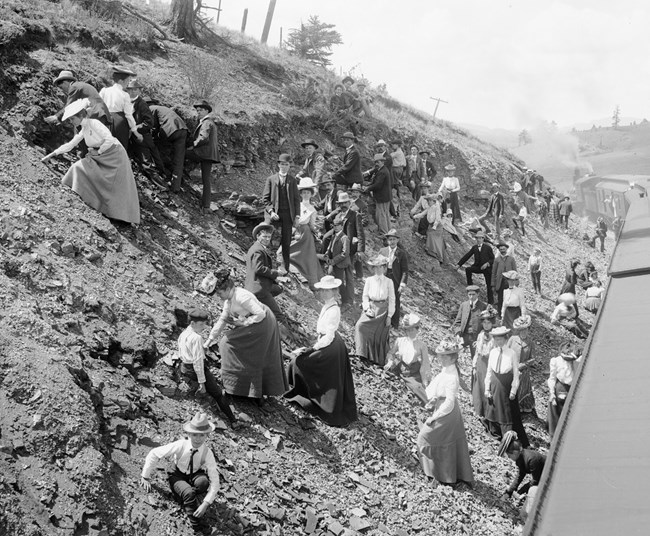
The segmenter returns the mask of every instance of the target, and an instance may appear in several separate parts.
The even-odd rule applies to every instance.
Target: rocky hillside
[[[161,469],[149,496],[138,487],[138,475],[148,449],[178,437],[183,423],[201,406],[220,419],[216,407],[191,395],[165,362],[186,322],[186,310],[200,304],[216,315],[221,303],[197,294],[193,289],[208,271],[228,265],[243,279],[242,257],[251,241],[248,222],[225,210],[230,193],[259,194],[278,152],[299,153],[299,140],[311,136],[339,155],[337,129],[325,129],[325,96],[334,82],[333,74],[253,45],[228,43],[214,51],[157,39],[155,31],[115,10],[87,11],[74,2],[5,0],[0,8],[0,392],[0,535],[188,535],[187,523],[173,501]],[[467,392],[461,398],[476,477],[475,490],[430,487],[413,456],[419,409],[405,387],[358,361],[353,366],[361,419],[346,429],[331,429],[278,399],[261,409],[239,402],[235,409],[246,426],[235,432],[221,425],[211,442],[220,464],[222,490],[208,517],[217,534],[511,534],[519,528],[516,504],[498,500],[513,467],[495,457],[496,447],[473,417]],[[119,230],[59,184],[68,163],[62,158],[48,167],[39,163],[40,156],[71,134],[64,128],[51,128],[42,120],[62,104],[51,77],[65,67],[101,86],[109,64],[117,61],[137,71],[150,94],[190,118],[191,81],[179,66],[197,55],[216,68],[214,100],[226,162],[217,170],[214,214],[199,215],[196,198],[200,180],[175,197],[157,190],[138,176],[143,224]],[[515,179],[519,161],[450,125],[426,123],[426,115],[403,106],[387,96],[376,93],[377,120],[364,124],[362,147],[368,158],[375,139],[396,136],[435,148],[437,164],[455,161],[463,183],[462,209],[481,206],[481,190],[496,178],[505,183]],[[446,332],[464,292],[464,278],[449,268],[434,272],[403,211],[397,223],[412,261],[412,278],[403,300],[406,309],[424,317],[423,335],[431,349]],[[564,264],[573,256],[589,258],[602,270],[606,258],[581,244],[585,223],[579,221],[568,235],[534,225],[526,238],[514,234],[516,259],[522,268],[533,247],[540,245],[548,258],[542,282],[551,296],[559,289]],[[547,323],[553,301],[530,295],[538,351],[534,367],[538,415],[544,419],[546,394],[542,380],[554,348],[565,335]],[[287,350],[306,342],[315,327],[319,306],[308,289],[293,279],[279,300],[293,326],[293,340],[284,342]],[[533,418],[525,423],[536,446],[549,445],[540,420]],[[350,344],[358,311],[345,313],[341,331]],[[450,257],[456,260],[469,244],[450,245]],[[469,357],[464,356],[460,367],[469,383]],[[302,87],[312,87],[314,97],[305,103]],[[371,250],[380,248],[380,239],[370,238]],[[367,234],[377,237],[373,224]]]

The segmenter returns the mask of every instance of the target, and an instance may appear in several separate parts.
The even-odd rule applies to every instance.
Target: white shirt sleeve
[[[210,484],[208,491],[203,502],[210,504],[215,500],[220,486],[220,478],[215,458],[212,450],[203,444],[202,449],[206,447],[207,451],[204,462],[199,469],[203,469],[207,473]],[[200,449],[197,455],[201,455]]]
[[[454,374],[443,373],[443,378],[441,384],[437,387],[439,392],[442,387],[444,390],[444,401],[434,413],[433,413],[431,418],[435,420],[440,418],[450,413],[454,408],[459,391],[459,384],[458,379]]]
[[[331,344],[339,327],[340,319],[340,309],[337,304],[336,306],[331,306],[322,312],[317,324],[317,330],[319,337],[313,347],[315,350],[327,347]]]
[[[386,284],[388,293],[388,317],[392,317],[395,311],[395,304],[396,300],[394,286],[393,281],[385,277],[384,283]]]
[[[178,441],[154,448],[149,452],[146,458],[142,472],[142,477],[149,478],[153,470],[156,466],[159,460],[175,455],[179,456],[182,452],[184,440],[178,440]]]

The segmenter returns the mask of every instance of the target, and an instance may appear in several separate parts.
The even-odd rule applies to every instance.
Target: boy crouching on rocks
[[[212,450],[206,445],[207,435],[215,429],[205,413],[198,413],[182,427],[189,437],[152,449],[147,456],[142,472],[140,485],[149,493],[151,489],[150,475],[160,459],[167,458],[173,460],[175,467],[173,472],[169,474],[168,481],[174,496],[181,504],[187,515],[194,531],[198,534],[209,534],[212,530],[201,519],[216,497],[220,484],[217,466]],[[198,495],[207,492],[202,503],[198,505]]]

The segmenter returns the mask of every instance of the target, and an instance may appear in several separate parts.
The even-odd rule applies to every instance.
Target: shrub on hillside
[[[209,55],[198,50],[194,50],[182,56],[178,61],[178,65],[179,69],[187,80],[191,93],[191,97],[199,100],[204,99],[210,101],[212,96],[218,87],[222,74],[216,61]]]

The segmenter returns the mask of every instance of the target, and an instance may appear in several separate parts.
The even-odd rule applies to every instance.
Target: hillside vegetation
[[[236,41],[224,33],[218,43],[202,49],[158,38],[151,27],[114,9],[114,3],[4,0],[0,10],[0,535],[186,535],[190,528],[170,496],[162,468],[154,479],[154,491],[148,496],[137,486],[142,463],[150,447],[178,438],[183,423],[202,407],[212,413],[221,427],[211,440],[222,474],[222,489],[208,517],[217,534],[306,535],[308,526],[316,534],[512,534],[519,526],[516,504],[498,501],[513,467],[495,456],[496,448],[472,414],[470,397],[463,391],[461,401],[476,478],[475,490],[455,491],[428,485],[413,454],[421,410],[402,384],[383,376],[379,370],[354,361],[353,366],[360,419],[346,429],[330,428],[278,399],[261,408],[237,402],[235,408],[246,426],[238,431],[227,430],[209,400],[195,399],[163,359],[173,350],[191,307],[204,306],[215,316],[221,303],[193,291],[206,272],[228,265],[243,280],[242,258],[251,241],[246,224],[221,208],[232,191],[258,195],[280,151],[299,156],[299,141],[308,136],[339,155],[338,130],[325,129],[327,100],[335,75],[274,50]],[[68,127],[50,127],[42,120],[63,104],[51,81],[60,69],[73,68],[81,78],[101,87],[113,62],[135,69],[148,94],[175,108],[191,122],[193,86],[209,76],[225,162],[216,171],[214,213],[202,217],[197,210],[197,180],[177,197],[155,190],[144,177],[137,176],[143,222],[137,227],[117,228],[59,183],[69,163],[61,158],[47,167],[38,160],[72,133]],[[481,191],[495,179],[507,184],[517,177],[519,160],[449,124],[429,121],[428,116],[375,91],[376,120],[365,123],[360,145],[369,168],[374,141],[394,137],[434,148],[436,168],[454,161],[462,183],[462,209],[483,207]],[[411,258],[412,277],[403,298],[404,308],[423,316],[423,336],[431,349],[446,334],[458,302],[464,298],[464,278],[449,268],[436,272],[410,229],[408,194],[397,226]],[[586,227],[580,221],[568,235],[533,224],[526,239],[515,233],[515,255],[523,273],[528,254],[538,245],[548,258],[543,283],[550,296],[559,288],[564,265],[571,256],[589,257],[603,271],[606,259],[577,240]],[[538,351],[533,367],[538,416],[545,417],[543,377],[555,347],[566,335],[548,323],[553,300],[530,295]],[[278,300],[294,328],[285,349],[304,345],[313,332],[320,307],[309,290],[294,279]],[[533,443],[544,448],[549,444],[539,418],[525,421]],[[358,310],[343,315],[341,330],[350,347]],[[466,239],[449,247],[454,260],[470,246]],[[371,252],[382,246],[372,223],[368,231]],[[469,383],[469,355],[460,362],[464,379]]]

